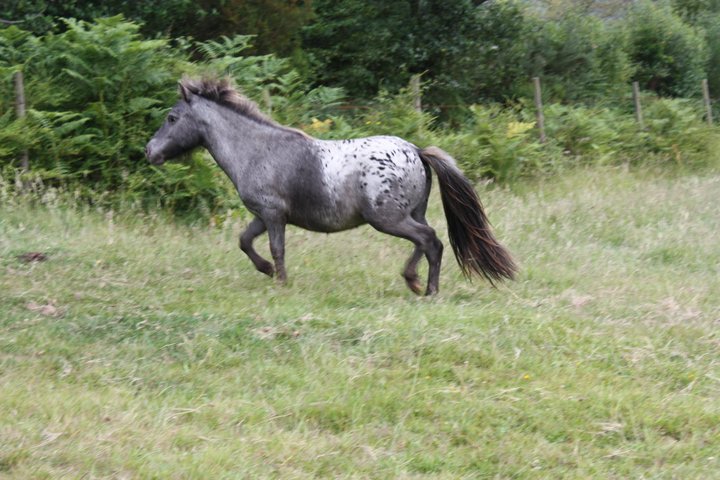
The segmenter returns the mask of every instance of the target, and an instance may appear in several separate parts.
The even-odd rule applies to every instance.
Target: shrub
[[[439,138],[441,147],[452,153],[465,173],[472,179],[492,178],[500,182],[509,182],[520,177],[548,171],[557,157],[557,152],[553,145],[541,145],[538,141],[534,121],[525,121],[517,111],[503,108],[496,104],[487,106],[475,105],[470,107],[472,118],[464,129],[458,132],[446,134]]]
[[[521,177],[554,173],[575,163],[717,165],[720,139],[716,128],[705,126],[697,101],[644,97],[646,129],[639,129],[630,111],[608,106],[571,106],[548,101],[545,111],[548,142],[538,143],[534,110],[521,100],[503,104],[476,105],[460,111],[453,128],[437,122],[431,113],[416,111],[410,90],[402,89],[395,95],[383,90],[374,101],[350,115],[338,108],[344,91],[326,87],[310,88],[286,60],[271,56],[246,56],[251,38],[237,35],[199,43],[188,39],[142,39],[137,26],[115,16],[92,23],[68,20],[65,32],[38,37],[13,27],[0,30],[0,78],[9,86],[13,72],[24,70],[29,111],[25,120],[14,119],[12,89],[0,90],[0,127],[1,193],[5,199],[18,184],[17,155],[27,148],[31,155],[31,172],[23,181],[42,196],[41,189],[59,187],[77,200],[109,206],[131,205],[148,209],[165,208],[174,212],[209,217],[228,210],[243,212],[233,186],[202,150],[182,160],[157,169],[147,164],[142,149],[177,97],[175,84],[181,73],[231,75],[242,90],[283,123],[298,126],[321,138],[336,139],[383,134],[400,136],[421,147],[436,144],[453,155],[470,178],[510,182]],[[583,68],[572,70],[586,84],[606,79],[608,88],[622,78],[602,67],[618,52],[607,44],[607,50],[584,58]],[[573,33],[565,27],[547,26],[551,41],[571,41]],[[577,20],[582,38],[591,38],[600,31],[595,21]],[[501,2],[503,19],[518,12],[514,4]],[[560,92],[563,67],[559,65],[554,92]],[[503,78],[512,79],[515,71],[506,71]],[[691,31],[670,23],[686,33]]]
[[[397,94],[393,95],[383,90],[369,108],[363,111],[356,122],[360,136],[367,135],[393,135],[401,137],[420,146],[426,145],[432,141],[432,131],[433,117],[428,112],[415,110],[412,94],[409,89],[403,89]]]
[[[701,107],[698,102],[685,99],[661,99],[654,100],[645,108],[645,115],[647,127],[645,142],[639,147],[658,156],[664,162],[671,162],[683,166],[706,166],[718,164],[720,135],[715,127],[709,127],[702,119]]]
[[[171,91],[183,64],[182,57],[170,49],[167,40],[141,40],[137,25],[123,21],[122,17],[112,17],[91,23],[66,20],[67,30],[60,35],[49,34],[39,39],[26,33],[16,56],[3,55],[2,60],[7,66],[4,72],[7,81],[10,71],[21,69],[25,71],[28,116],[22,125],[8,126],[4,133],[22,130],[27,135],[17,138],[12,152],[6,152],[11,163],[19,148],[29,150],[34,171],[62,172],[66,180],[81,180],[99,190],[115,190],[121,187],[129,171],[143,170],[148,174],[152,173],[144,158],[143,148],[149,132],[159,121],[173,98]],[[8,29],[0,32],[0,36],[6,44],[19,36]],[[10,109],[10,95],[2,97],[3,109]]]
[[[703,34],[700,30],[687,24],[673,12],[669,5],[660,5],[645,1],[638,4],[626,21],[629,43],[629,54],[637,69],[635,77],[641,84],[643,88],[664,96],[696,96],[699,91],[700,80],[705,77],[705,67],[708,57],[707,45]]]
[[[608,97],[615,99],[619,92],[625,89],[634,69],[627,54],[626,36],[623,31],[610,22],[570,9],[556,20],[544,22],[538,32],[534,35],[532,44],[529,48],[532,59],[531,74],[542,77],[546,98],[562,101],[607,103]]]
[[[243,54],[250,44],[250,36],[224,37],[216,41],[196,42],[180,39],[173,48],[165,38],[146,40],[139,35],[139,26],[118,16],[91,23],[65,19],[66,31],[37,37],[14,27],[0,30],[0,77],[9,85],[13,72],[25,71],[28,114],[23,121],[14,119],[11,90],[3,90],[0,98],[0,158],[6,165],[5,177],[14,176],[7,169],[16,169],[19,152],[29,149],[33,179],[39,177],[43,185],[81,184],[87,188],[78,189],[93,203],[120,201],[146,206],[161,206],[178,212],[201,211],[240,207],[236,196],[228,194],[227,181],[203,153],[159,169],[150,166],[144,156],[144,146],[162,121],[169,107],[177,101],[176,82],[183,72],[193,75],[231,75],[247,95],[261,102],[268,97],[279,121],[298,125],[312,118],[310,106],[318,113],[330,113],[342,95],[342,90],[327,88],[308,89],[287,61],[273,56],[247,56]],[[192,64],[187,59],[192,55],[202,61]],[[91,192],[109,192],[109,195],[95,195]]]
[[[582,106],[570,106],[558,104],[550,104],[544,109],[546,130],[548,137],[562,149],[564,155],[574,158],[579,159],[586,163],[614,163],[622,159],[628,147],[627,142],[639,129],[632,116],[611,108],[594,108]]]

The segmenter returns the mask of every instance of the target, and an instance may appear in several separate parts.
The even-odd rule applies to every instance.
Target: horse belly
[[[342,231],[357,227],[366,223],[359,211],[355,214],[351,215],[338,216],[334,210],[321,208],[311,214],[299,215],[292,216],[287,223],[312,231],[326,233],[330,233]]]
[[[357,227],[365,223],[360,208],[360,200],[353,191],[358,188],[347,184],[333,193],[322,190],[305,191],[298,194],[292,203],[288,219],[289,223],[308,230],[327,233],[337,232]]]

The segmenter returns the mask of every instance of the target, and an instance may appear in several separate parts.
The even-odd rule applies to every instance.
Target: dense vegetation
[[[321,137],[338,138],[382,133],[402,136],[420,145],[437,144],[455,155],[472,178],[492,178],[502,182],[520,177],[555,172],[578,163],[603,163],[708,165],[717,162],[718,132],[704,123],[700,99],[700,79],[710,78],[712,93],[720,92],[715,82],[720,46],[714,33],[720,31],[720,7],[713,2],[639,2],[635,4],[496,1],[407,1],[389,2],[352,0],[301,2],[229,2],[166,0],[149,4],[138,2],[6,2],[0,12],[6,24],[0,33],[0,112],[0,157],[3,177],[15,181],[21,153],[28,150],[32,171],[17,178],[17,185],[54,187],[94,203],[169,207],[175,211],[206,215],[239,207],[222,176],[203,153],[156,170],[143,159],[143,146],[175,99],[175,83],[182,73],[231,75],[243,91],[279,120]],[[543,80],[548,143],[537,141],[530,78],[537,75]],[[28,116],[21,120],[14,115],[12,75],[24,71]],[[641,82],[647,128],[640,128],[633,119],[629,82]],[[424,110],[417,113],[407,85],[412,75],[422,74]],[[93,19],[120,12],[124,15]]]

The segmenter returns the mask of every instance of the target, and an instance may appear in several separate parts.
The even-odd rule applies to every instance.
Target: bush
[[[697,96],[701,79],[705,78],[705,68],[708,58],[707,45],[702,31],[687,24],[673,12],[669,5],[658,5],[647,0],[638,4],[626,21],[629,42],[628,46],[630,58],[637,68],[635,78],[640,82],[643,89],[649,90],[663,96]]]
[[[88,187],[79,189],[93,203],[119,201],[148,206],[160,206],[178,212],[207,212],[240,206],[235,195],[228,195],[227,181],[202,152],[160,169],[149,165],[144,156],[144,146],[162,121],[167,110],[177,101],[176,82],[184,72],[193,75],[231,75],[248,96],[257,100],[269,99],[279,120],[291,124],[300,124],[311,119],[309,106],[318,107],[315,112],[330,112],[342,96],[342,90],[327,88],[308,89],[287,61],[273,56],[245,56],[251,37],[239,36],[206,42],[176,41],[174,49],[168,39],[144,40],[139,34],[139,26],[118,16],[98,20],[94,23],[66,19],[65,32],[37,37],[14,27],[0,30],[0,77],[9,85],[14,71],[24,70],[29,114],[23,121],[14,119],[12,90],[3,90],[0,101],[0,158],[6,166],[5,177],[12,177],[20,151],[29,150],[33,177],[47,186],[77,183]],[[202,61],[192,64],[187,60],[191,55]],[[91,192],[111,192],[107,195],[95,195]]]
[[[2,129],[3,135],[17,131],[25,132],[25,136],[16,136],[11,151],[2,152],[11,164],[20,149],[29,149],[34,173],[45,171],[69,181],[81,181],[98,190],[119,190],[129,172],[141,170],[151,176],[152,171],[144,159],[143,149],[150,132],[159,123],[168,105],[174,100],[173,87],[184,64],[183,57],[169,48],[168,40],[144,40],[139,37],[137,25],[123,21],[121,16],[99,20],[94,24],[66,20],[67,30],[60,35],[49,34],[41,38],[8,29],[0,31],[0,42],[15,46],[16,55],[3,54],[0,60],[4,65],[3,76],[6,82],[13,71],[23,70],[26,78],[27,119],[22,122],[12,122]],[[1,97],[3,110],[11,110],[11,94]]]
[[[604,164],[621,162],[629,147],[630,138],[639,132],[639,128],[632,116],[611,108],[593,108],[581,106],[570,106],[558,104],[550,104],[545,109],[546,131],[549,138],[562,149],[563,154],[587,163],[600,163]]]
[[[633,72],[633,68],[627,54],[627,42],[623,31],[610,22],[571,9],[563,13],[561,17],[553,21],[544,22],[536,35],[530,47],[532,64],[531,69],[532,75],[542,77],[544,86],[544,97],[558,101],[608,103],[608,99],[615,100],[619,93],[626,88]]]
[[[709,127],[702,119],[702,109],[699,102],[685,99],[655,99],[645,110],[647,129],[645,142],[639,147],[656,155],[664,162],[669,162],[684,166],[693,166],[697,167],[717,165],[720,154],[720,137],[716,127]]]
[[[498,104],[486,106],[474,105],[469,108],[473,116],[466,128],[459,132],[446,135],[440,141],[442,147],[453,153],[464,172],[472,179],[491,178],[501,182],[509,182],[523,176],[540,173],[547,170],[553,160],[554,155],[550,153],[552,146],[544,146],[539,143],[534,121],[524,121],[515,111],[501,108]]]
[[[147,164],[142,149],[177,97],[175,84],[181,73],[231,75],[242,90],[282,123],[298,126],[321,138],[336,139],[383,134],[400,136],[420,146],[437,145],[453,155],[471,180],[490,179],[507,183],[519,178],[554,173],[578,163],[656,165],[675,164],[696,166],[717,165],[720,139],[716,128],[705,126],[698,101],[644,97],[646,129],[639,129],[630,111],[599,101],[593,107],[547,102],[545,113],[548,142],[538,143],[534,109],[521,100],[474,106],[460,110],[453,128],[438,122],[431,113],[416,111],[410,90],[402,89],[396,94],[385,91],[351,115],[339,108],[344,91],[331,87],[310,88],[286,60],[271,56],[245,56],[251,38],[237,35],[200,43],[187,39],[142,39],[136,25],[115,16],[92,23],[68,20],[65,32],[38,37],[13,27],[0,30],[0,78],[9,86],[13,72],[24,70],[29,111],[25,120],[14,119],[12,89],[0,90],[0,171],[2,196],[24,182],[37,191],[59,187],[77,200],[107,206],[129,205],[147,209],[164,208],[176,213],[211,217],[220,212],[243,210],[232,185],[205,152],[200,151],[158,169]],[[579,68],[559,65],[551,83],[557,95],[572,96],[561,72],[574,71],[581,84],[619,85],[621,73],[605,71],[617,49],[601,42],[592,56],[576,58]],[[576,34],[587,39],[601,31],[594,20],[577,19],[580,34],[564,27],[546,26],[546,40],[557,45],[556,57],[582,52],[585,47],[561,46]],[[17,156],[25,149],[30,151],[31,171],[23,180],[18,174]],[[497,15],[510,18],[519,11],[510,3],[499,1]],[[516,71],[506,71],[501,74],[512,81]]]

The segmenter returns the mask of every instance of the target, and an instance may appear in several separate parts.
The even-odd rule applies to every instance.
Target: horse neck
[[[202,110],[206,131],[203,136],[205,146],[218,164],[235,183],[245,176],[245,171],[272,154],[273,146],[277,142],[272,139],[277,136],[282,136],[283,130],[278,127],[263,124],[212,102],[203,102]]]

